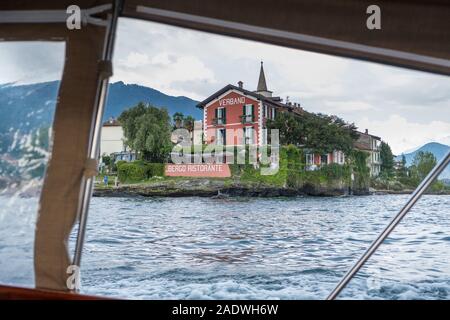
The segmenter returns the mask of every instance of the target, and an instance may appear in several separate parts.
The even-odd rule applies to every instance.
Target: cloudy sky
[[[112,80],[149,86],[170,95],[183,95],[200,101],[228,83],[234,84],[243,80],[245,89],[254,90],[257,84],[260,62],[264,61],[267,84],[274,94],[300,103],[308,111],[335,114],[350,122],[354,122],[362,130],[368,128],[370,132],[381,137],[390,144],[394,152],[398,154],[432,141],[450,144],[450,78],[414,71],[286,48],[152,23],[128,19],[120,19],[114,61],[114,76]],[[0,44],[0,83],[11,82],[26,83],[59,79],[63,60],[63,46],[56,44],[36,45],[24,44],[20,46]]]

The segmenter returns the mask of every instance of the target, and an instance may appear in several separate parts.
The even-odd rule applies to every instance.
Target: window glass
[[[64,43],[52,42],[0,42],[0,115],[0,283],[34,287],[33,254],[34,234],[40,195],[48,162],[51,156],[52,136],[52,124],[55,111],[58,90],[64,62]]]

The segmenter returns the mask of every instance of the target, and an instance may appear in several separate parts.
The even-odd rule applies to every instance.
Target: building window
[[[324,154],[326,155],[321,155],[320,160],[321,164],[327,164],[328,162],[328,155]]]
[[[308,165],[309,166],[314,164],[314,155],[312,154],[306,154],[306,165]]]
[[[226,133],[225,129],[221,128],[222,129],[216,129],[216,144],[219,145],[225,145],[226,143],[225,135]]]
[[[264,117],[267,118],[268,118],[269,114],[268,113],[268,106],[266,105],[264,105]]]
[[[276,117],[276,110],[273,106],[271,109],[271,119],[275,119]]]
[[[262,132],[262,145],[267,145],[268,143],[268,131],[267,129],[263,129]]]
[[[244,130],[244,135],[245,141],[243,142],[247,145],[255,144],[254,143],[254,131],[253,127],[245,127]]]
[[[215,109],[215,118],[213,121],[215,125],[222,125],[226,123],[226,109],[222,107],[223,108],[219,108]]]
[[[242,122],[245,123],[250,123],[254,121],[254,106],[250,104],[248,104],[243,106],[243,111]]]
[[[334,158],[334,162],[340,164],[344,164],[345,160],[344,159],[344,153],[341,151],[335,151],[333,156]]]

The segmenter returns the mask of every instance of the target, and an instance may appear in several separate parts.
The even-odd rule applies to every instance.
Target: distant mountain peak
[[[411,152],[402,154],[396,157],[396,160],[400,161],[402,159],[402,155],[404,155],[406,160],[407,165],[410,166],[412,163],[416,154],[421,151],[426,152],[431,152],[436,157],[437,161],[443,158],[450,148],[450,146],[437,142],[429,142]],[[440,177],[442,179],[446,178],[450,178],[450,167],[447,167]]]
[[[135,105],[140,102],[148,103],[154,106],[167,108],[169,113],[171,116],[176,112],[180,112],[186,115],[190,115],[197,119],[202,119],[203,117],[202,111],[195,107],[199,102],[184,96],[171,96],[153,88],[137,84],[127,84],[122,81],[118,81],[110,84],[110,88],[108,96],[107,105],[105,112],[104,119],[107,119],[111,117],[117,117],[125,110]]]

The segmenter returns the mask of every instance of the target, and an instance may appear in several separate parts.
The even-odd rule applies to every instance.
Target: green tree
[[[125,139],[125,144],[133,150],[138,151],[142,159],[147,161],[160,163],[166,161],[172,146],[170,139],[171,130],[170,117],[166,109],[160,109],[149,105],[145,106],[143,103],[139,103],[138,105],[123,112],[118,119],[123,127]]]
[[[412,165],[410,169],[413,181],[416,185],[420,183],[427,175],[437,163],[436,157],[431,152],[427,152],[419,151],[415,156]]]
[[[102,163],[103,163],[107,166],[109,166],[111,163],[111,157],[108,155],[103,155],[101,158]]]
[[[386,142],[382,141],[381,143],[380,150],[381,170],[381,174],[384,176],[389,177],[393,175],[394,169],[394,156],[390,147]]]
[[[396,174],[399,179],[404,179],[407,177],[408,173],[407,167],[406,164],[406,158],[404,154],[401,155],[401,160],[397,169]]]
[[[272,120],[267,120],[267,129],[279,129],[280,139],[280,143],[283,145],[294,145],[298,146],[300,145],[304,145],[306,136],[304,134],[305,121],[298,116],[294,116],[293,114],[289,113],[285,113],[281,112]]]
[[[185,117],[183,123],[184,128],[191,132],[194,130],[194,125],[195,119],[191,116],[189,115]]]
[[[177,129],[183,127],[184,117],[183,113],[179,112],[175,112],[173,115],[174,128],[175,127]]]
[[[354,180],[353,189],[361,192],[369,188],[370,178],[370,170],[367,164],[367,159],[370,155],[366,152],[354,149],[350,154],[352,168],[354,175]]]
[[[339,117],[320,114],[305,113],[301,115],[281,112],[277,114],[276,119],[267,121],[267,127],[270,129],[280,129],[280,143],[284,145],[292,144],[298,146],[303,146],[312,150],[313,152],[322,154],[329,153],[335,150],[340,150],[346,153],[350,153],[353,148],[353,143],[358,137],[354,124],[349,124]]]
[[[137,150],[134,144],[136,140],[136,135],[138,130],[137,123],[137,119],[145,114],[147,109],[144,103],[140,102],[135,106],[122,112],[118,119],[119,122],[122,126],[124,133],[125,140],[124,143],[133,150]]]

